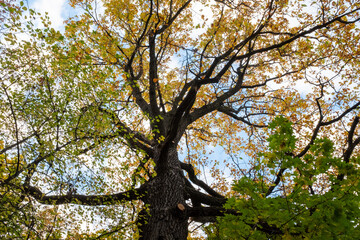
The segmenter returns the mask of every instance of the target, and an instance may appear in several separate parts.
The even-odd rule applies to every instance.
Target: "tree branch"
[[[245,117],[240,117],[230,111],[227,107],[223,106],[220,106],[217,110],[220,112],[225,114],[235,119],[236,120],[240,121],[250,126],[256,127],[259,128],[263,128],[268,126],[266,125],[260,125],[253,123],[252,123],[244,118]]]
[[[205,190],[206,192],[212,196],[219,198],[224,198],[225,200],[225,197],[218,193],[209,186],[204,182],[196,177],[194,169],[192,165],[186,163],[180,162],[180,164],[181,168],[187,172],[191,181],[195,184],[199,186]]]
[[[220,216],[220,217],[225,215],[228,214],[237,216],[241,216],[241,213],[235,210],[231,209],[226,209],[222,207],[194,207],[190,208],[187,208],[186,211],[188,217],[192,217],[196,222],[198,218],[202,223],[204,218],[206,222],[212,221],[216,221],[216,217]],[[266,222],[262,220],[259,221],[259,222],[255,224],[250,223],[246,223],[253,228],[256,228],[261,231],[272,235],[276,234],[280,235],[284,234],[282,230],[276,226],[270,225]]]
[[[130,128],[125,125],[113,111],[99,107],[99,110],[104,113],[108,114],[111,118],[116,127],[117,127],[119,135],[123,137],[133,148],[136,148],[145,151],[149,156],[153,156],[153,151],[150,146],[154,143],[153,142],[147,139],[144,135],[139,132],[131,130]]]
[[[37,188],[32,186],[24,186],[24,193],[28,194],[36,199],[40,203],[45,204],[58,205],[71,203],[74,204],[78,204],[92,206],[107,205],[111,205],[123,202],[123,201],[140,200],[146,192],[146,188],[143,186],[139,188],[129,190],[124,192],[108,195],[76,195],[78,194],[73,195],[69,194],[70,195],[59,195],[47,196]]]
[[[221,206],[226,203],[227,199],[223,197],[216,197],[205,194],[198,191],[194,189],[189,187],[185,187],[185,191],[190,195],[190,197],[201,203],[212,206]]]
[[[280,182],[282,176],[286,169],[287,168],[281,168],[277,174],[276,178],[274,182],[269,188],[266,194],[266,197],[269,196],[278,185]]]
[[[0,151],[0,155],[13,148],[19,145],[20,145],[25,142],[29,139],[36,135],[36,133],[34,133],[30,135],[29,136],[24,138],[25,139],[20,140],[13,144],[6,146],[2,149]]]
[[[178,11],[173,15],[175,16],[170,17],[167,23],[165,24],[160,28],[156,31],[156,34],[160,34],[164,32],[170,25],[171,27],[171,25],[184,9],[189,5],[192,0],[188,0],[184,5],[180,7]]]
[[[360,119],[359,116],[356,116],[351,126],[350,130],[348,134],[348,146],[346,150],[343,155],[343,160],[345,163],[349,163],[350,162],[350,158],[355,148],[360,142],[360,137],[359,137],[354,141],[353,139],[356,127],[358,124]],[[341,181],[344,179],[345,175],[344,173],[340,173],[337,177],[338,180]]]
[[[320,29],[325,28],[329,26],[335,22],[342,22],[341,18],[342,18],[355,12],[359,10],[360,10],[360,7],[359,7],[347,13],[342,14],[342,15],[335,18],[322,24],[314,26],[308,30],[302,32],[297,34],[294,36],[282,42],[263,48],[258,49],[243,55],[237,57],[238,60],[245,59],[250,57],[256,54],[266,52],[275,49],[280,48],[298,39],[316,31]],[[360,20],[360,19],[357,19],[357,21]]]

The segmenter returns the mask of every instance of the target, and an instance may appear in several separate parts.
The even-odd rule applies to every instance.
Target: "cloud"
[[[58,29],[60,29],[63,25],[64,20],[65,20],[62,16],[62,12],[65,8],[66,2],[66,0],[35,0],[31,6],[33,8],[37,11],[43,14],[48,13],[53,28]]]

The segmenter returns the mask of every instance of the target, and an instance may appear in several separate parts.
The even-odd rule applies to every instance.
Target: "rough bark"
[[[147,188],[148,192],[144,201],[147,207],[141,211],[138,221],[138,225],[141,235],[140,239],[147,240],[183,240],[187,239],[188,229],[188,223],[187,218],[182,206],[185,206],[184,191],[185,183],[183,178],[177,153],[175,148],[170,148],[168,156],[168,167],[166,171],[156,177],[148,183]]]

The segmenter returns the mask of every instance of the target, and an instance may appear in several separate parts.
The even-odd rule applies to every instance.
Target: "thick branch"
[[[340,120],[344,117],[349,113],[351,112],[360,106],[360,101],[358,102],[348,109],[346,110],[340,115],[338,117],[326,122],[324,122],[323,121],[322,126],[327,126]]]
[[[0,155],[11,149],[20,145],[29,139],[36,135],[36,133],[34,133],[29,136],[23,139],[18,141],[13,144],[6,146],[2,149],[0,151]]]
[[[59,195],[47,196],[43,193],[37,188],[32,186],[24,186],[24,193],[30,195],[36,199],[40,203],[45,204],[58,205],[71,203],[76,204],[92,206],[105,205],[111,205],[119,203],[125,201],[137,200],[142,198],[145,193],[146,189],[145,187],[142,187],[119,193],[108,195],[76,195],[78,194],[72,195],[71,194],[65,195]]]
[[[141,111],[145,113],[150,115],[150,107],[149,105],[143,97],[141,93],[140,89],[138,86],[137,80],[136,82],[135,79],[131,78],[126,79],[132,83],[130,85],[132,89],[132,95],[134,96],[136,104],[140,107]]]
[[[181,162],[180,164],[182,169],[186,171],[188,174],[191,181],[195,184],[199,186],[204,189],[207,193],[215,197],[220,198],[225,198],[225,197],[218,193],[209,186],[204,182],[196,177],[195,172],[192,165],[190,164],[183,163]]]
[[[225,214],[229,214],[237,216],[241,216],[241,213],[235,210],[231,209],[225,209],[221,207],[195,207],[191,208],[187,208],[186,210],[187,214],[188,217],[192,217],[195,221],[198,219],[207,219],[209,221],[214,221],[215,218],[210,218],[213,217],[224,216]],[[257,223],[255,224],[249,223],[245,223],[252,227],[258,229],[258,230],[272,235],[277,234],[281,235],[285,233],[279,228],[275,226],[270,225],[266,222],[261,220]]]
[[[348,135],[348,141],[349,145],[353,145],[354,142],[353,139],[356,127],[358,125],[359,121],[359,116],[356,116],[355,119],[354,119],[349,132]]]
[[[221,206],[226,203],[226,201],[227,199],[223,197],[219,198],[218,197],[210,196],[206,194],[200,192],[192,188],[188,187],[186,187],[186,191],[190,196],[191,198],[196,199],[196,201],[200,202],[207,205],[214,206]]]
[[[153,143],[149,140],[142,134],[140,132],[134,131],[125,125],[113,111],[99,107],[99,110],[104,113],[108,114],[111,118],[113,122],[116,126],[118,130],[119,135],[125,139],[133,148],[139,149],[144,151],[150,156],[154,155],[153,154],[153,150],[148,146],[152,144]]]
[[[351,162],[350,161],[350,158],[355,148],[360,142],[360,137],[359,137],[354,141],[353,139],[356,127],[358,124],[360,119],[359,116],[356,116],[351,126],[350,130],[348,134],[348,146],[346,150],[343,155],[343,161],[347,163]],[[337,178],[340,182],[341,181],[344,179],[345,175],[346,174],[342,173],[337,176]]]
[[[281,178],[283,174],[286,169],[287,168],[281,168],[277,175],[275,180],[274,182],[269,188],[266,194],[266,196],[269,196],[278,185],[280,182]]]
[[[155,85],[158,80],[157,67],[157,60],[155,52],[156,44],[156,35],[151,35],[153,36],[149,36],[149,58],[150,56],[149,63],[149,94],[152,117],[155,117],[161,114],[160,113],[157,103],[156,85],[155,87]]]
[[[237,211],[229,209],[226,209],[222,207],[193,207],[187,209],[187,213],[188,217],[191,217],[195,219],[195,221],[199,218],[205,218],[209,219],[208,217],[213,217],[224,216],[225,214],[240,215]],[[209,218],[211,219],[209,220],[214,220],[214,218]]]

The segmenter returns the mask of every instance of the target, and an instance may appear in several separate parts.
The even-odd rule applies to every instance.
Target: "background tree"
[[[358,191],[359,187],[358,166],[358,156],[346,160],[346,152],[352,151],[350,141],[357,142],[360,138],[350,139],[348,147],[343,155],[335,156],[333,142],[326,137],[314,140],[307,153],[294,154],[296,140],[290,122],[282,117],[278,117],[268,126],[275,131],[268,139],[270,151],[260,154],[253,174],[242,178],[234,184],[233,189],[238,196],[230,198],[225,207],[233,212],[236,208],[236,214],[229,214],[219,220],[219,225],[211,225],[206,228],[210,238],[217,239],[276,239],[280,238],[289,239],[356,239],[359,234],[358,219],[360,215]],[[267,178],[275,173],[274,168],[278,168],[275,182],[271,186],[266,185]],[[350,135],[358,121],[360,117],[355,117]],[[334,175],[334,169],[338,171]]]
[[[358,25],[360,6],[358,1],[285,1],[280,0],[250,1],[131,1],[111,0],[102,2],[102,13],[98,15],[97,2],[73,0],[70,5],[82,9],[82,15],[66,21],[64,34],[50,28],[48,16],[41,17],[20,2],[16,8],[1,3],[2,11],[16,15],[7,19],[1,40],[1,151],[1,211],[6,213],[1,221],[2,237],[9,238],[28,236],[33,238],[58,237],[76,238],[95,237],[104,238],[187,239],[189,222],[213,222],[219,216],[231,213],[216,225],[223,237],[263,237],[267,238],[311,236],[309,220],[335,220],[347,218],[346,225],[336,231],[357,230],[358,164],[358,135],[359,39]],[[194,6],[206,6],[212,10],[213,16],[199,15]],[[6,228],[14,218],[23,221],[21,228]],[[83,223],[90,223],[101,227],[87,234]],[[223,149],[223,155],[211,155],[209,146]],[[199,177],[201,173],[214,178],[211,185]],[[236,180],[233,190],[229,189],[228,178]],[[41,19],[43,27],[33,27],[35,19]],[[329,236],[330,224],[323,227],[324,236]],[[306,86],[306,91],[298,91],[301,84]],[[232,226],[241,226],[243,231],[239,232]]]

